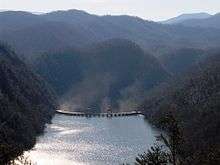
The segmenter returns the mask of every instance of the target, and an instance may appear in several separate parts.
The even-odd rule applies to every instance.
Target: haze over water
[[[107,164],[111,165],[114,164],[131,163],[135,161],[135,157],[137,154],[145,152],[149,147],[155,143],[155,136],[159,134],[159,132],[151,127],[145,120],[143,116],[122,117],[114,118],[92,118],[76,117],[60,115],[56,115],[51,124],[47,126],[45,134],[39,138],[35,147],[29,154],[31,159],[39,165],[79,165],[100,165]]]

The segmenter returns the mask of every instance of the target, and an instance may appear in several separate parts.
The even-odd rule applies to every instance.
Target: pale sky
[[[125,14],[130,15],[142,17],[142,18],[155,21],[167,19],[184,13],[207,12],[213,14],[220,12],[220,0],[0,0],[0,10],[18,10],[36,12],[48,12],[56,10],[78,9],[86,11],[93,14],[104,15],[108,14],[115,15],[121,15]]]

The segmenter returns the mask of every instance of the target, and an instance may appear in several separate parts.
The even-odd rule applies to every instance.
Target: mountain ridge
[[[203,19],[211,17],[212,15],[209,14],[204,12],[200,12],[202,13],[196,13],[186,14],[182,14],[178,16],[174,17],[164,21],[160,21],[160,23],[165,24],[177,24],[187,20],[194,19]]]
[[[76,12],[66,11],[60,11],[55,13],[56,17],[50,14],[40,15],[35,15],[31,21],[22,17],[22,22],[18,23],[14,22],[14,17],[6,18],[2,16],[4,18],[9,21],[0,25],[0,37],[6,42],[7,42],[13,46],[19,54],[22,54],[26,57],[36,55],[52,50],[56,50],[57,46],[64,49],[67,47],[83,47],[86,45],[114,38],[121,38],[131,40],[139,44],[145,51],[152,53],[156,56],[158,56],[164,51],[169,51],[177,48],[192,47],[205,49],[211,47],[217,47],[220,41],[220,34],[218,29],[210,31],[206,29],[194,27],[186,27],[178,25],[164,25],[154,22],[147,21],[137,17],[125,16],[101,16],[91,15],[83,12],[83,14],[74,14]],[[49,31],[41,30],[42,25],[46,29],[50,29]],[[59,29],[55,28],[59,25]],[[200,34],[196,33],[200,30]],[[49,45],[45,49],[45,45]],[[52,23],[55,27],[51,26]],[[208,38],[209,42],[206,42]],[[25,33],[29,32],[28,35]]]
[[[203,19],[194,19],[188,20],[181,22],[182,25],[190,27],[198,27],[209,28],[213,28],[220,29],[220,13],[218,13],[210,17]]]

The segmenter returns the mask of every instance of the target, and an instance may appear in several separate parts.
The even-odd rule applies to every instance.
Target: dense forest
[[[25,149],[26,150],[31,149],[35,143],[36,136],[43,132],[45,124],[49,122],[54,113],[54,111],[57,105],[55,96],[53,91],[48,86],[39,76],[35,74],[22,62],[17,58],[15,53],[7,46],[3,44],[0,44],[0,164],[5,164],[17,156],[21,155]]]
[[[220,94],[220,56],[217,54],[205,59],[194,66],[187,72],[175,79],[162,84],[150,92],[143,105],[141,108],[145,114],[148,120],[162,129],[164,125],[160,122],[163,117],[170,113],[172,113],[180,125],[182,133],[182,141],[179,145],[179,155],[186,163],[198,165],[201,164],[210,164],[215,165],[220,163],[220,138],[219,134],[220,130]]]

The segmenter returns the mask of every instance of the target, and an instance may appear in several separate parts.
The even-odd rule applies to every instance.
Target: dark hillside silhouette
[[[192,164],[219,164],[220,160],[219,159],[220,138],[219,133],[220,129],[219,125],[220,113],[219,109],[220,103],[220,97],[219,93],[220,89],[220,57],[218,53],[217,55],[208,58],[204,62],[200,62],[197,66],[191,68],[189,72],[177,80],[164,84],[152,91],[147,98],[142,108],[144,111],[147,118],[153,123],[159,127],[164,127],[158,122],[167,112],[172,112],[179,121],[183,129],[183,134],[184,142],[181,148],[182,151],[181,156],[184,160],[188,160]]]
[[[54,94],[46,84],[40,77],[36,75],[22,62],[17,58],[14,52],[10,50],[7,46],[0,44],[0,145],[0,164],[6,164],[10,160],[21,154],[25,150],[32,148],[35,143],[36,136],[43,131],[45,123],[49,122],[54,113],[54,111],[57,106],[56,102],[56,98]]]

